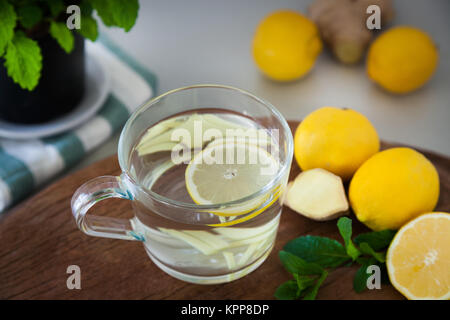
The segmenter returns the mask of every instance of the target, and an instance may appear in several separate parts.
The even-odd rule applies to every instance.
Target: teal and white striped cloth
[[[144,68],[118,48],[108,38],[102,37],[95,43],[87,42],[86,51],[97,56],[107,69],[110,80],[110,92],[98,114],[87,122],[71,131],[56,136],[40,139],[21,141],[0,138],[0,213],[13,204],[23,199],[38,187],[59,173],[77,163],[85,155],[108,139],[113,133],[121,129],[131,113],[145,101],[154,95],[157,83],[155,75]]]

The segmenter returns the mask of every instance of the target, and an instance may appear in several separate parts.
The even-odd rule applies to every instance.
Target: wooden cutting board
[[[0,299],[272,299],[277,286],[290,278],[278,258],[277,252],[290,240],[305,234],[326,236],[341,240],[337,232],[336,221],[326,222],[316,222],[306,219],[286,208],[283,212],[276,242],[276,246],[268,258],[257,270],[243,278],[227,284],[203,286],[186,283],[173,278],[156,267],[148,258],[141,243],[137,242],[89,237],[77,229],[70,210],[70,202],[73,192],[84,182],[99,175],[118,175],[120,172],[116,156],[113,156],[60,180],[39,193],[0,218]],[[403,299],[390,285],[383,285],[380,290],[373,290],[358,294],[352,290],[352,279],[358,267],[341,267],[331,273],[319,291],[317,299]],[[422,151],[434,164],[439,171],[441,183],[441,196],[436,210],[450,212],[450,159],[430,152]],[[112,199],[101,202],[93,210],[95,214],[116,217],[133,217],[129,201]],[[78,265],[81,269],[81,290],[69,290],[65,284],[68,276],[66,272],[68,265]],[[353,218],[355,233],[368,230]],[[293,160],[291,180],[300,172]],[[384,143],[382,148],[393,147],[393,144]],[[292,122],[290,126],[294,129],[298,123]]]

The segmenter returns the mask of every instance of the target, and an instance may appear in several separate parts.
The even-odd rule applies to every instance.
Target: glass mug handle
[[[132,200],[132,196],[128,191],[123,189],[119,182],[121,177],[113,176],[100,176],[88,181],[77,189],[72,198],[71,203],[72,213],[76,221],[78,228],[86,234],[91,236],[130,240],[145,241],[144,237],[133,230],[131,220],[92,215],[87,213],[90,208],[97,203],[103,200],[111,198],[118,198]]]

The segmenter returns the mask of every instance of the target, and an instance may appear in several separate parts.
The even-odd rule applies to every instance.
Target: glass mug
[[[173,277],[192,283],[209,284],[228,282],[246,275],[262,264],[273,248],[282,207],[282,196],[287,184],[293,153],[293,138],[286,120],[271,104],[243,90],[223,85],[195,85],[170,91],[147,102],[132,114],[122,130],[118,146],[118,159],[122,172],[120,176],[103,176],[92,179],[80,187],[73,195],[71,205],[73,215],[80,230],[91,236],[141,241],[152,261],[161,269]],[[259,186],[250,180],[243,188],[253,188],[252,194],[244,194],[242,198],[222,203],[197,204],[188,196],[185,178],[186,164],[176,165],[167,156],[170,151],[157,149],[154,153],[140,157],[135,146],[152,127],[160,134],[169,127],[168,123],[186,123],[191,117],[205,119],[210,119],[217,124],[217,117],[233,119],[240,123],[237,127],[252,127],[264,132],[277,133],[269,137],[271,149],[276,150],[276,166],[269,179]],[[109,198],[119,198],[131,200],[134,214],[132,219],[122,219],[86,214],[95,203]],[[248,143],[245,148],[261,151]],[[221,181],[217,181],[213,187],[220,186]],[[252,175],[253,179],[259,179],[259,175]],[[239,146],[237,141],[233,148]]]

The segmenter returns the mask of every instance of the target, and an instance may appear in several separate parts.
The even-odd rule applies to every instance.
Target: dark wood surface
[[[116,156],[113,156],[58,181],[20,205],[0,218],[0,299],[272,299],[277,286],[290,278],[277,257],[277,253],[286,242],[299,236],[308,234],[326,236],[339,239],[335,221],[327,222],[315,222],[305,218],[285,208],[282,216],[275,247],[269,257],[257,270],[243,278],[227,284],[203,286],[186,283],[173,278],[156,267],[149,259],[141,243],[137,242],[98,238],[87,236],[77,229],[70,210],[70,200],[74,192],[83,182],[100,175],[118,175],[120,172]],[[358,294],[352,290],[352,280],[357,267],[342,267],[332,272],[319,291],[317,299],[399,299],[403,297],[389,285],[383,285],[381,290],[373,290]],[[450,212],[450,159],[430,152],[421,151],[434,163],[439,172],[441,183],[441,196],[436,210]],[[129,201],[112,199],[101,202],[92,210],[98,215],[107,215],[113,217],[133,217]],[[66,284],[67,277],[66,270],[69,265],[78,265],[81,269],[81,290],[68,290]],[[368,230],[353,218],[355,233]],[[291,172],[291,178],[295,177],[299,170],[294,160]],[[395,146],[384,142],[383,148]],[[290,123],[294,129],[297,123]]]

